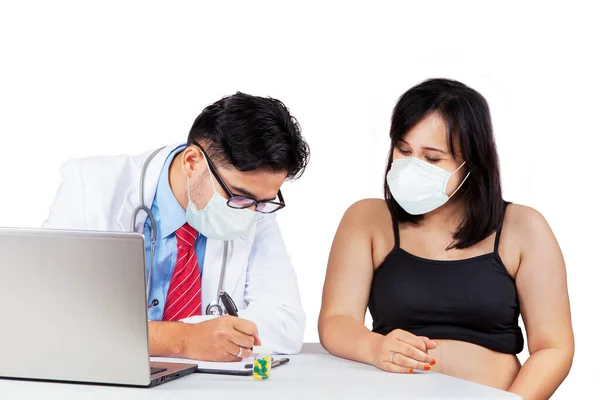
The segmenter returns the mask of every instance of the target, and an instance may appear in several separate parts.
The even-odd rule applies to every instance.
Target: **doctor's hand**
[[[261,344],[256,326],[253,322],[239,318],[226,315],[211,320],[195,324],[186,324],[184,339],[185,358],[188,358],[209,361],[228,362],[238,361],[251,356],[251,350],[253,346]]]
[[[397,329],[384,336],[379,336],[374,343],[374,358],[373,365],[381,369],[389,372],[404,373],[413,373],[415,369],[424,370],[431,370],[431,365],[435,365],[435,360],[429,356],[428,350],[437,348],[437,342],[426,337],[416,336],[404,330]]]

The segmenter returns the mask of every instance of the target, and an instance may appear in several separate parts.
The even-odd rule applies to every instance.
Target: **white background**
[[[381,197],[391,111],[401,93],[424,78],[441,76],[458,79],[480,91],[490,103],[501,162],[505,199],[538,208],[551,224],[566,258],[576,342],[576,357],[571,373],[554,398],[571,399],[578,388],[589,398],[600,398],[597,289],[600,278],[600,212],[598,205],[600,134],[598,115],[600,80],[598,12],[582,3],[565,2],[563,6],[501,2],[498,7],[473,2],[388,4],[381,2],[237,2],[110,2],[20,1],[0,4],[0,175],[1,179],[0,226],[39,226],[46,217],[59,182],[58,169],[66,159],[97,154],[137,153],[169,143],[185,140],[192,122],[205,105],[237,90],[280,98],[299,120],[312,150],[312,160],[304,177],[283,187],[288,208],[280,213],[280,223],[298,275],[308,320],[305,341],[318,341],[316,324],[330,243],[344,210],[353,202],[366,197]]]

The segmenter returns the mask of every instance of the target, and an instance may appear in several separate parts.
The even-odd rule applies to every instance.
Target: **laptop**
[[[0,303],[2,307],[2,327],[0,331],[0,378],[6,378],[150,387],[193,373],[197,370],[197,364],[151,363],[149,356],[144,239],[141,234],[86,231],[0,228]]]

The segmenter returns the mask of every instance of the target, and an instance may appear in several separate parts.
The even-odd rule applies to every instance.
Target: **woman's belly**
[[[521,366],[518,358],[514,355],[499,353],[477,345],[470,343],[452,340],[442,340],[434,339],[440,344],[437,348],[428,352],[436,361],[436,365],[432,367],[432,371],[471,381],[504,390],[508,390],[519,372]]]

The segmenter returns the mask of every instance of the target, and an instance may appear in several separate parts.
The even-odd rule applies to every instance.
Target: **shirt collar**
[[[174,149],[167,158],[162,168],[158,182],[156,196],[156,205],[159,210],[160,215],[161,233],[163,239],[173,234],[179,228],[186,223],[186,211],[179,203],[175,197],[169,183],[169,169],[176,155],[185,149],[185,145],[181,145]]]

